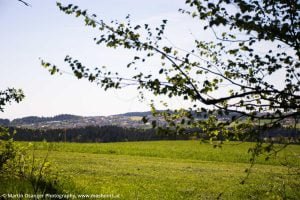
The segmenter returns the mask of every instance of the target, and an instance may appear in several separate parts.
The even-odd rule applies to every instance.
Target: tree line
[[[11,127],[9,132],[16,132],[14,135],[14,139],[17,141],[41,141],[45,140],[49,142],[113,142],[136,141],[143,141],[162,140],[189,139],[190,134],[182,135],[167,134],[159,133],[153,129],[144,129],[128,128],[115,126],[109,125],[111,126],[89,126],[80,128],[58,129],[37,129],[19,128],[15,128]]]
[[[200,129],[190,128],[185,130],[184,134],[177,134],[173,131],[167,132],[163,129],[160,130],[156,129],[147,129],[123,127],[109,125],[107,126],[90,126],[77,128],[59,129],[36,129],[12,127],[9,128],[10,133],[14,133],[13,137],[15,141],[37,141],[60,142],[116,142],[139,141],[171,140],[185,140],[194,139],[209,140],[212,136]],[[281,139],[284,138],[295,143],[299,143],[299,135],[295,129],[279,127],[277,128],[269,129],[263,134],[255,135],[254,133],[251,137],[237,138],[233,132],[233,130],[228,130],[232,132],[226,138],[221,135],[217,136],[214,140],[224,140],[228,139],[232,141],[256,141],[264,138],[282,142]]]

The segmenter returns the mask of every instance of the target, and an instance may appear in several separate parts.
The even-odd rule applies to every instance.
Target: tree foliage
[[[100,36],[93,39],[97,45],[103,45],[109,48],[124,48],[138,53],[123,67],[133,69],[136,73],[129,77],[123,77],[117,72],[109,71],[104,67],[92,68],[88,67],[69,55],[65,56],[65,61],[78,79],[87,79],[98,84],[106,90],[112,88],[122,88],[129,85],[133,85],[141,92],[147,90],[156,95],[166,95],[171,98],[176,96],[193,103],[190,109],[181,109],[174,112],[157,113],[153,107],[153,114],[162,116],[178,131],[182,130],[182,125],[201,127],[204,123],[195,117],[195,113],[215,112],[215,110],[221,114],[236,112],[236,116],[224,123],[217,125],[219,130],[241,117],[249,117],[252,121],[264,119],[269,121],[270,126],[288,118],[299,119],[300,111],[300,69],[299,59],[300,55],[300,24],[299,1],[288,1],[276,0],[272,1],[240,0],[223,0],[213,1],[186,0],[186,4],[190,6],[189,10],[179,9],[181,13],[189,15],[193,18],[206,22],[204,29],[211,29],[217,38],[213,41],[203,41],[199,39],[194,39],[194,49],[184,50],[163,43],[167,20],[163,20],[160,26],[154,28],[147,24],[132,24],[128,15],[124,23],[116,21],[108,22],[98,20],[96,14],[91,14],[75,5],[64,5],[56,3],[60,10],[67,14],[71,14],[83,18],[85,25],[99,30]],[[158,58],[161,62],[161,68],[154,72],[147,73],[139,67],[144,63]],[[59,72],[63,73],[60,68],[42,59],[41,64],[48,69],[51,74]],[[219,131],[220,134],[227,131]],[[154,128],[157,123],[153,122]]]
[[[8,89],[0,91],[0,111],[2,112],[4,111],[4,107],[7,103],[11,103],[13,101],[17,102],[18,104],[25,96],[22,90],[21,89],[9,88]]]

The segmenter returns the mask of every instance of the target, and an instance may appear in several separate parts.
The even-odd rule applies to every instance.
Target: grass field
[[[249,167],[249,157],[247,150],[255,144],[251,143],[225,143],[222,148],[214,149],[211,144],[194,141],[158,141],[154,142],[98,143],[52,143],[52,150],[49,158],[58,171],[64,188],[64,193],[79,194],[109,194],[118,196],[122,199],[213,199],[219,198],[224,199],[278,199],[286,197],[292,199],[300,199],[300,193],[297,187],[300,183],[299,175],[293,175],[280,164],[288,159],[295,166],[300,166],[300,146],[295,145],[289,146],[283,151],[279,153],[276,159],[272,158],[268,161],[264,160],[263,156],[258,160],[245,184],[239,184],[246,176],[245,169]],[[46,154],[46,146],[42,143],[35,143],[37,150],[37,155],[41,157]],[[7,190],[11,190],[8,186]]]

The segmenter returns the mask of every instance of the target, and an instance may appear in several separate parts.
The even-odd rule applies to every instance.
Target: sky
[[[71,75],[51,76],[48,71],[41,66],[39,58],[44,59],[63,68],[67,65],[62,61],[66,55],[70,55],[88,66],[108,66],[115,70],[122,70],[134,54],[118,50],[108,49],[94,44],[93,39],[99,33],[85,26],[83,20],[63,13],[58,9],[54,0],[26,0],[32,6],[28,7],[16,0],[0,0],[0,24],[1,28],[0,35],[0,89],[3,90],[9,87],[20,88],[24,91],[26,97],[22,102],[7,105],[4,112],[0,114],[0,118],[7,118],[12,119],[27,116],[52,116],[64,113],[87,116],[96,116],[138,111],[148,111],[150,100],[154,97],[147,93],[145,101],[140,102],[136,90],[130,87],[122,90],[115,90],[105,91],[96,85],[83,80],[78,80]],[[98,15],[98,18],[109,21],[115,19],[122,21],[129,13],[133,23],[141,23],[156,24],[167,18],[169,22],[166,31],[169,40],[176,45],[188,49],[192,45],[193,39],[191,32],[198,34],[200,29],[198,25],[187,16],[178,13],[178,8],[185,8],[184,0],[153,0],[149,1],[131,0],[103,0],[99,1],[93,0],[78,1],[72,0],[63,0],[63,4],[71,3]],[[182,102],[175,98],[167,101],[173,108],[185,106]],[[201,35],[206,38],[210,35]]]
[[[20,88],[24,91],[26,97],[21,103],[12,103],[6,106],[4,112],[0,112],[0,118],[13,119],[28,116],[54,116],[60,114],[70,114],[86,116],[104,116],[128,112],[150,111],[150,100],[154,99],[157,109],[166,109],[158,102],[162,100],[168,103],[170,109],[187,108],[192,105],[178,97],[170,99],[162,96],[156,97],[149,92],[144,92],[145,100],[140,102],[138,93],[134,87],[127,87],[121,90],[111,90],[105,91],[97,85],[86,80],[78,80],[74,76],[66,74],[59,76],[51,76],[49,72],[41,66],[40,59],[47,61],[67,71],[71,71],[63,60],[67,54],[78,60],[85,65],[92,68],[106,66],[112,71],[116,71],[125,76],[130,76],[126,66],[137,53],[118,49],[112,49],[94,44],[93,38],[103,34],[85,25],[83,20],[72,15],[67,15],[59,10],[55,0],[26,0],[31,6],[26,6],[17,0],[0,0],[0,90],[4,90],[9,87]],[[203,31],[204,23],[187,15],[178,12],[179,8],[190,9],[184,4],[185,0],[153,0],[149,1],[133,0],[60,0],[63,5],[73,4],[77,5],[82,9],[87,9],[89,14],[97,14],[98,18],[107,22],[112,20],[125,21],[126,16],[130,14],[132,24],[149,24],[153,27],[160,25],[163,18],[168,20],[165,32],[166,39],[165,44],[187,50],[194,49],[194,40],[217,41],[211,29]],[[138,67],[145,72],[155,74],[159,71],[160,63],[157,59]],[[268,80],[280,89],[284,88],[284,73],[280,70],[274,74]],[[254,47],[257,52],[265,53],[278,43],[267,42],[260,42]],[[229,88],[226,84],[212,95],[222,96],[227,95]],[[226,29],[219,28],[217,33],[220,33]],[[287,49],[288,54],[294,54]]]

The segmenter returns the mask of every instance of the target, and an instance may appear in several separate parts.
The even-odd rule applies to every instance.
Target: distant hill
[[[125,117],[123,116],[127,117],[125,116],[130,117],[137,116],[141,117],[150,115],[152,114],[151,111],[147,111],[143,112],[127,112],[127,113],[112,115],[115,116],[121,116]]]
[[[10,122],[10,125],[31,124],[36,123],[47,122],[58,121],[73,120],[77,120],[82,118],[84,117],[74,115],[66,114],[62,114],[52,117],[43,117],[31,116],[20,118],[15,119]]]
[[[10,120],[8,119],[0,119],[0,125],[4,126],[8,126],[10,124]]]
[[[152,115],[151,111],[146,111],[144,112],[129,112],[115,115],[107,116],[93,116],[87,117],[68,114],[63,114],[52,117],[45,117],[31,116],[20,118],[15,119],[11,121],[7,119],[0,119],[0,125],[5,126],[20,127],[24,128],[37,129],[46,129],[69,128],[75,128],[91,126],[98,126],[117,125],[123,127],[142,127],[142,128],[151,126],[148,124],[144,124],[141,120],[137,120],[135,117],[151,116]],[[232,112],[229,113],[229,115],[225,116],[218,115],[216,111],[217,117],[221,120],[227,120],[231,118],[239,116],[239,114]],[[198,113],[194,112],[193,114],[196,118],[201,119],[206,119],[207,115],[203,113]],[[158,112],[163,112],[163,110],[158,110]]]
[[[132,116],[137,116],[133,113],[129,114],[130,113],[124,113],[126,114],[107,116],[93,116],[87,117],[67,114],[63,114],[52,117],[45,117],[31,116],[20,118],[15,119],[11,121],[4,119],[0,119],[0,125],[5,126],[33,129],[59,129],[80,128],[90,126],[96,126],[98,127],[112,125],[117,125],[123,127],[145,127],[145,124],[140,120],[132,119]],[[139,115],[144,116],[141,111]],[[151,112],[146,112],[149,113]]]

